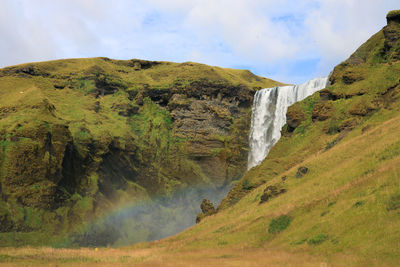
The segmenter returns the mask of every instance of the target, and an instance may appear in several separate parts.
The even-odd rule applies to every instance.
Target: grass
[[[318,245],[322,243],[326,240],[328,239],[328,235],[326,234],[319,234],[307,240],[307,243],[310,245]]]
[[[46,266],[125,266],[129,265],[136,266],[265,266],[265,264],[274,266],[278,265],[289,266],[319,266],[327,261],[323,258],[299,253],[290,253],[275,249],[266,250],[262,249],[217,249],[189,250],[177,251],[176,249],[158,248],[133,248],[111,249],[107,248],[91,249],[86,248],[76,249],[68,249],[34,248],[26,247],[24,248],[6,248],[0,249],[0,264],[6,264],[14,266],[33,266],[35,265]]]
[[[254,188],[254,184],[250,181],[248,179],[244,179],[242,183],[242,189],[245,190],[250,190]]]
[[[269,249],[278,247],[290,252],[301,251],[325,258],[328,264],[365,265],[378,266],[382,265],[395,266],[400,262],[400,246],[397,240],[400,236],[399,198],[398,192],[400,172],[400,161],[398,148],[400,125],[400,111],[398,107],[398,98],[394,98],[392,103],[387,103],[376,111],[357,118],[357,124],[346,134],[331,132],[333,124],[336,132],[341,121],[349,120],[351,106],[376,97],[393,84],[393,79],[400,71],[398,62],[390,66],[392,74],[386,75],[387,66],[374,66],[369,69],[358,67],[360,71],[369,73],[364,80],[339,88],[343,84],[339,83],[331,89],[353,94],[366,86],[370,90],[362,96],[351,97],[334,101],[335,113],[332,121],[312,122],[309,118],[302,122],[303,130],[288,135],[284,135],[261,165],[248,171],[227,198],[235,200],[233,205],[226,202],[219,212],[177,236],[162,241],[156,246],[183,246],[187,249],[219,248],[218,240],[225,240],[225,248],[247,247]],[[286,176],[285,183],[288,192],[279,196],[262,205],[258,205],[256,201],[266,187],[260,186],[249,191],[245,185],[266,181],[267,185],[281,182],[281,176]],[[317,94],[298,104],[311,116],[312,108],[309,104],[320,101]],[[294,179],[299,166],[306,166],[312,171],[302,180]],[[285,214],[289,214],[295,223],[288,227],[290,221]]]
[[[72,59],[26,64],[0,69],[0,99],[7,100],[0,103],[0,176],[1,190],[7,198],[7,208],[1,209],[2,216],[15,227],[38,237],[14,240],[10,238],[0,239],[0,244],[16,245],[37,244],[44,230],[62,235],[77,228],[77,224],[101,215],[116,206],[155,194],[167,196],[177,190],[193,184],[209,184],[213,182],[202,166],[190,158],[190,138],[184,138],[177,133],[168,107],[157,104],[149,98],[143,97],[143,105],[136,103],[140,95],[151,90],[159,90],[173,94],[178,90],[190,93],[194,83],[206,82],[219,88],[240,87],[250,91],[282,84],[275,81],[257,76],[246,70],[227,69],[194,63],[150,62],[135,60],[115,60],[103,58]],[[213,111],[219,116],[227,116],[231,123],[232,136],[228,138],[223,134],[219,135],[223,147],[213,155],[218,162],[237,176],[245,167],[245,154],[242,143],[246,136],[250,107],[240,109],[246,116],[235,119],[229,117],[223,109]],[[99,166],[104,163],[104,157],[114,153],[119,158],[117,162],[124,166],[109,166],[112,177],[120,177],[120,185],[105,186],[112,192],[106,196],[102,190],[103,177],[100,173]],[[59,208],[51,209],[55,189],[63,195],[63,202]],[[19,70],[26,68],[33,70],[34,75],[23,74]],[[186,105],[194,99],[184,96],[181,104]],[[64,159],[68,160],[71,156],[69,170],[65,170]],[[30,206],[25,211],[20,213],[20,206]],[[124,109],[134,111],[124,115]],[[40,244],[49,244],[47,238]],[[67,181],[60,181],[64,177]]]
[[[388,201],[387,206],[387,208],[385,208],[389,211],[397,210],[400,209],[400,194],[394,194],[396,195],[392,195]]]
[[[312,121],[311,116],[318,104],[324,104],[318,93],[297,104],[307,114],[296,132],[285,133],[261,165],[248,171],[229,194],[217,213],[204,219],[196,225],[179,234],[159,241],[118,249],[100,249],[54,250],[47,248],[0,249],[0,254],[6,259],[22,265],[28,263],[57,263],[70,260],[77,264],[125,264],[162,265],[167,263],[176,266],[198,265],[203,266],[262,266],[266,265],[301,266],[398,266],[400,262],[400,215],[399,211],[400,161],[398,145],[400,141],[400,116],[398,79],[400,71],[400,63],[395,61],[388,65],[386,57],[381,54],[385,36],[380,31],[353,54],[361,60],[360,65],[346,61],[336,67],[331,77],[334,84],[328,89],[339,97],[335,100],[327,100],[333,111],[324,121]],[[236,74],[235,81],[254,81],[258,84],[257,78],[245,72],[227,70],[222,74],[221,69],[188,63],[181,65],[180,73],[175,73],[174,65],[163,63],[154,68],[133,73],[131,78],[127,77],[128,86],[142,86],[131,79],[165,88],[170,84],[185,86],[179,79],[189,79],[189,74],[197,80],[199,69],[214,80]],[[265,188],[262,184],[270,185],[280,183],[284,175],[286,192],[261,205],[257,201]],[[295,179],[297,169],[306,165],[311,171],[302,179]],[[106,107],[111,107],[115,96],[105,96],[102,104]],[[114,61],[122,72],[128,71],[128,62]],[[343,136],[342,126],[355,121]],[[115,119],[115,126],[121,125],[121,134],[125,127],[124,122]],[[77,60],[61,62],[73,66]],[[156,109],[154,119],[163,117]],[[107,68],[106,63],[99,61],[99,67]],[[88,64],[93,59],[88,59],[79,63]],[[79,129],[79,121],[74,128]],[[41,259],[35,255],[44,255]],[[84,97],[78,101],[86,101]],[[93,258],[98,262],[90,262]]]
[[[291,219],[289,216],[285,215],[282,215],[272,220],[269,225],[268,230],[269,233],[273,234],[282,232],[284,230],[290,225]]]

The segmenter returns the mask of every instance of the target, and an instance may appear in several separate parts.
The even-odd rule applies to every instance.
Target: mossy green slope
[[[61,60],[12,66],[0,70],[0,188],[2,198],[0,202],[0,232],[13,233],[7,240],[2,238],[0,244],[6,244],[10,241],[20,244],[44,243],[48,241],[47,236],[60,235],[71,232],[83,221],[89,221],[118,206],[156,195],[167,196],[190,185],[220,186],[240,177],[245,169],[248,125],[247,121],[253,94],[258,88],[274,86],[281,83],[257,76],[245,70],[226,69],[194,63],[177,63],[136,60],[114,60],[106,58]],[[212,125],[206,129],[201,123]],[[42,233],[39,237],[33,233]]]
[[[336,67],[330,78],[331,86],[289,108],[288,117],[301,118],[301,123],[295,130],[284,127],[282,138],[273,148],[263,163],[247,172],[228,194],[218,209],[218,213],[207,218],[194,227],[157,245],[193,249],[225,247],[263,247],[314,254],[326,258],[328,263],[353,266],[397,266],[400,261],[400,189],[400,50],[400,22],[391,16],[386,27],[370,39],[347,60]]]

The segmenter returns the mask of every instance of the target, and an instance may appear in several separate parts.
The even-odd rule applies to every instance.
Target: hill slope
[[[166,262],[175,266],[263,266],[267,265],[304,266],[398,266],[400,261],[400,52],[400,11],[389,13],[387,26],[364,44],[347,60],[336,67],[330,78],[332,85],[290,108],[287,113],[289,125],[293,119],[301,122],[284,128],[283,136],[262,164],[248,171],[229,193],[218,209],[218,213],[205,218],[195,226],[177,235],[159,241],[116,250],[104,249],[59,250],[47,249],[0,249],[3,261],[16,263],[97,264],[133,264],[149,266],[163,266]]]
[[[310,254],[328,263],[363,266],[381,265],[397,265],[400,261],[400,63],[400,16],[398,11],[389,13],[387,26],[364,44],[347,60],[336,67],[330,78],[331,86],[296,104],[288,110],[288,122],[295,118],[302,122],[293,130],[285,126],[282,138],[274,147],[263,163],[247,172],[231,191],[218,208],[219,212],[206,218],[194,227],[178,235],[152,245],[156,247],[176,248],[185,251],[219,248],[223,251],[235,248],[261,249],[291,253]]]
[[[246,70],[225,69],[194,63],[177,63],[136,60],[114,60],[106,58],[91,58],[87,59],[73,59],[27,64],[0,69],[0,222],[0,244],[41,244],[49,242],[48,236],[61,236],[76,231],[81,222],[90,222],[108,212],[142,200],[156,197],[168,198],[193,186],[217,192],[242,176],[246,166],[248,121],[254,91],[259,88],[276,85],[281,83],[257,76]],[[84,245],[107,245],[119,239],[115,229],[96,229],[93,236],[84,234],[79,237],[78,243]],[[185,194],[182,198],[196,198]]]
[[[399,266],[400,259],[400,134],[400,10],[388,13],[388,25],[364,44],[347,60],[336,67],[330,79],[333,85],[288,109],[288,124],[294,118],[302,123],[294,127],[285,127],[282,139],[277,143],[263,163],[247,172],[229,193],[218,209],[218,213],[205,218],[197,225],[175,236],[156,242],[140,244],[132,248],[91,250],[10,249],[2,250],[4,261],[26,263],[43,263],[43,258],[36,256],[42,253],[48,254],[44,259],[52,262],[122,264],[126,263],[161,266],[167,262],[176,266],[198,265],[217,266],[261,266],[270,265],[311,266]]]

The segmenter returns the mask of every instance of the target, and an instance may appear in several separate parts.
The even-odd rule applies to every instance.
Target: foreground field
[[[124,266],[128,265],[141,266],[270,266],[328,266],[328,260],[300,253],[290,253],[279,251],[272,249],[253,249],[247,248],[206,250],[208,249],[185,251],[178,251],[162,248],[132,249],[133,248],[119,249],[90,249],[86,248],[78,249],[27,248],[4,248],[0,250],[0,266],[83,266]]]
[[[299,165],[295,166],[266,184],[278,182],[282,175],[287,177],[284,185],[288,192],[271,199],[266,203],[258,204],[265,185],[253,189],[235,205],[205,219],[195,226],[175,236],[156,242],[139,244],[135,246],[116,249],[108,248],[89,249],[15,248],[0,248],[0,264],[7,266],[34,266],[38,265],[57,266],[101,265],[108,266],[136,265],[141,266],[398,266],[400,262],[400,244],[399,240],[400,218],[399,206],[400,148],[400,117],[394,109],[383,117],[371,117],[368,126],[362,126],[330,150],[318,152],[301,163],[310,169],[309,173],[300,179],[294,177]],[[275,232],[270,231],[272,221],[281,216],[290,218],[288,223]]]

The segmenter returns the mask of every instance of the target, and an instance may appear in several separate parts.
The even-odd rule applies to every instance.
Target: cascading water
[[[267,155],[271,148],[281,138],[281,129],[286,123],[286,113],[289,106],[297,102],[302,100],[327,86],[329,82],[328,77],[324,78],[315,78],[303,84],[294,86],[285,86],[263,89],[256,92],[254,99],[252,110],[252,118],[249,139],[249,145],[250,147],[248,159],[248,169],[249,169],[261,163]]]

